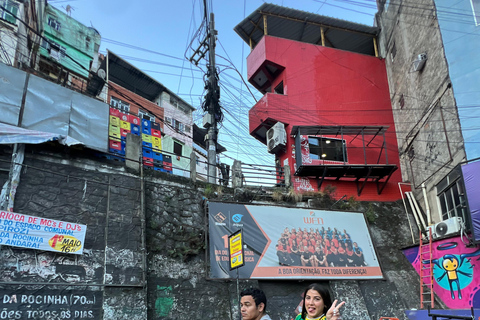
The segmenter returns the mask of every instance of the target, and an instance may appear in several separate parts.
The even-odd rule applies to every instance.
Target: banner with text
[[[239,278],[244,279],[313,279],[317,278],[336,279],[384,279],[368,229],[364,215],[358,212],[346,212],[254,205],[246,205],[229,203],[209,202],[209,232],[210,276],[214,278],[236,278],[238,270],[230,270],[229,235],[239,230],[243,230],[244,256],[245,265],[238,268]]]
[[[82,254],[87,226],[75,223],[72,223],[32,216],[5,211],[0,211],[0,245],[3,245],[42,250],[75,254]]]
[[[84,319],[101,319],[102,311],[103,296],[102,291],[74,290],[57,290],[43,289],[39,290],[17,289],[8,290],[6,289],[0,289],[1,306],[0,319]]]

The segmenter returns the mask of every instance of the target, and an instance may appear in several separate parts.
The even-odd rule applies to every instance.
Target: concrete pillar
[[[287,189],[291,187],[292,187],[292,181],[291,176],[290,167],[289,165],[285,165],[284,168],[284,172],[285,186]]]
[[[128,133],[126,137],[126,144],[125,148],[126,154],[126,167],[138,172],[140,171],[141,160],[140,156],[142,151],[142,143],[141,136],[136,135]]]
[[[233,188],[239,188],[243,187],[243,177],[241,169],[241,161],[235,160],[234,161],[232,168],[232,184]]]
[[[196,155],[194,151],[192,151],[190,155],[190,177],[193,182],[197,181],[196,180]]]

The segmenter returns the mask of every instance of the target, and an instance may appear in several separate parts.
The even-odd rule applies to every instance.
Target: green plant
[[[323,194],[330,197],[330,198],[334,198],[335,196],[336,190],[336,186],[330,185],[325,185],[325,187],[323,189]]]
[[[373,204],[371,202],[365,212],[365,217],[367,218],[368,222],[372,223],[375,222],[376,218],[376,216]]]
[[[204,192],[205,197],[210,198],[214,194],[214,190],[212,184],[211,186],[210,184],[206,186]]]

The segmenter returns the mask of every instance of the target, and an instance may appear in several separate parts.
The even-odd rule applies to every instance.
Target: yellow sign
[[[50,239],[48,243],[49,243],[50,247],[58,251],[66,253],[70,253],[78,251],[82,246],[82,242],[76,238],[72,236],[66,235],[60,235],[56,234],[55,236]]]
[[[229,237],[229,242],[230,264],[230,270],[240,267],[244,265],[243,244],[242,234],[241,229],[233,234]]]

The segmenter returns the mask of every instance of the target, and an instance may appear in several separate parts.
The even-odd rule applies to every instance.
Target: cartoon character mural
[[[456,237],[432,242],[432,258],[434,289],[435,294],[450,308],[461,309],[479,305],[480,301],[480,247],[466,248],[460,237]],[[427,259],[421,259],[419,253],[419,247],[414,247],[403,250],[405,255],[419,274],[421,267],[430,264]]]

